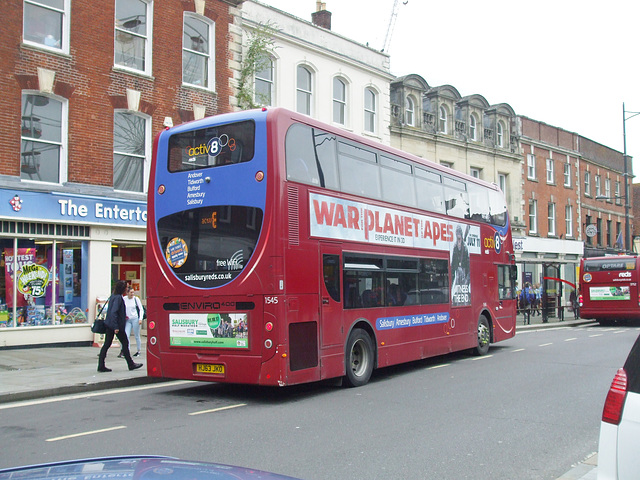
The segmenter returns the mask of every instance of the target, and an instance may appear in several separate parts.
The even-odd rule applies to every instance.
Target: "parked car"
[[[179,460],[174,458],[153,456],[122,456],[66,461],[4,469],[0,469],[0,479],[7,480],[53,480],[77,478],[88,479],[172,480],[300,480],[295,478],[253,469],[213,463]]]
[[[598,466],[598,480],[617,480],[636,479],[640,478],[640,336],[638,336],[623,367],[617,371],[607,395],[603,411],[599,441]]]

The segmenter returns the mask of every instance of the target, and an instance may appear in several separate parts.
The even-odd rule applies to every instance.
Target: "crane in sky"
[[[392,11],[385,38],[383,47],[381,51],[383,52],[388,51],[390,46],[391,40],[392,35],[398,13],[399,5],[399,0],[394,0]],[[407,0],[402,1],[402,5],[406,5],[409,1]]]

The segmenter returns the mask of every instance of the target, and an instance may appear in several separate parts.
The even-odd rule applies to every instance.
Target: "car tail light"
[[[616,425],[620,423],[627,391],[627,375],[624,368],[620,368],[617,372],[613,380],[607,395],[601,421]]]

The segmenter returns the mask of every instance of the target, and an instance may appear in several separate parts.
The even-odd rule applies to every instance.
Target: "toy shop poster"
[[[50,305],[52,292],[50,287],[51,275],[50,266],[42,264],[48,263],[46,259],[37,256],[37,248],[17,248],[17,255],[14,262],[14,250],[10,248],[4,250],[5,264],[5,279],[7,302],[8,307],[13,307],[14,277],[16,282],[17,292],[16,307],[33,305],[37,299],[46,296],[45,302]],[[62,274],[64,283],[67,276],[72,277],[72,256],[65,255],[66,250],[63,254]],[[66,300],[67,296],[73,297],[73,286],[71,282],[69,288],[65,282],[62,292]],[[14,276],[14,266],[17,272]]]

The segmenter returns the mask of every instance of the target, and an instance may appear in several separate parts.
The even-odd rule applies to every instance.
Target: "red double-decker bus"
[[[579,294],[580,317],[584,319],[593,319],[602,324],[606,324],[616,321],[640,320],[640,264],[637,256],[620,255],[616,256],[583,258],[580,265]]]
[[[365,385],[374,369],[465,349],[484,355],[491,344],[515,336],[515,269],[508,214],[504,197],[496,186],[284,109],[276,108],[226,114],[188,123],[161,132],[155,140],[148,204],[147,273],[148,331],[147,374],[157,377],[282,386],[343,376],[349,386]]]

